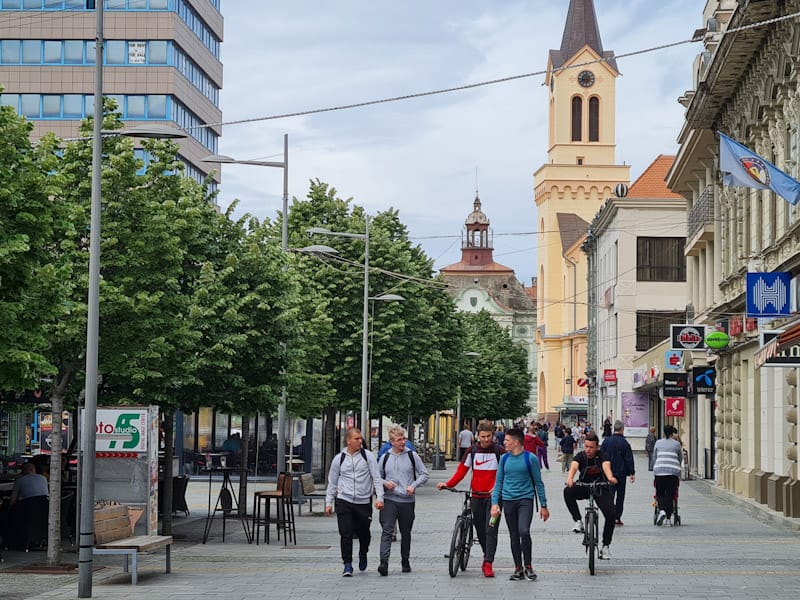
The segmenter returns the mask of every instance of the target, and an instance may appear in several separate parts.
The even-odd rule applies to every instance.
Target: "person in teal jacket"
[[[540,516],[543,521],[547,521],[549,517],[545,490],[538,461],[534,455],[523,449],[524,434],[520,428],[510,428],[505,435],[504,444],[506,451],[499,464],[492,496],[491,516],[496,519],[500,516],[502,506],[511,541],[511,550],[516,570],[510,579],[535,581],[537,576],[532,567],[532,541],[530,533],[530,527],[533,515],[534,493],[537,494],[541,506]]]

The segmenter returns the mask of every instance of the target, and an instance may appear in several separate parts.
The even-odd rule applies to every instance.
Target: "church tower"
[[[545,82],[549,93],[548,161],[534,173],[534,190],[538,219],[537,268],[537,340],[539,355],[538,387],[539,413],[556,419],[560,405],[579,401],[587,391],[577,385],[586,370],[587,284],[587,266],[580,245],[594,216],[617,184],[630,182],[629,166],[615,164],[615,82],[619,73],[613,51],[603,50],[593,0],[570,0],[560,48],[549,52]]]

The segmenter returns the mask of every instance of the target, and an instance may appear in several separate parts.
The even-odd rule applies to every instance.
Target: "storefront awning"
[[[755,368],[759,368],[764,365],[764,363],[777,355],[779,351],[780,337],[774,337],[762,347],[757,350],[754,354],[754,364]]]
[[[800,345],[800,323],[798,323],[783,332],[776,338],[778,343],[776,352],[780,352],[797,345]],[[764,348],[768,347],[767,343]]]

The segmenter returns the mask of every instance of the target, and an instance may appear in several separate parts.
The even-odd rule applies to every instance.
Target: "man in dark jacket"
[[[604,439],[601,448],[602,454],[610,459],[612,472],[617,481],[614,487],[615,501],[616,525],[620,526],[624,525],[621,519],[623,512],[626,487],[626,477],[630,476],[631,483],[635,482],[635,466],[631,446],[624,436],[624,426],[621,420],[616,420],[613,427],[614,431],[612,435]]]

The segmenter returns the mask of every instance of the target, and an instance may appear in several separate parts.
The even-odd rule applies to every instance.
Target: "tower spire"
[[[599,56],[604,58],[614,70],[618,71],[613,51],[604,51],[602,43],[593,0],[570,0],[563,34],[560,49],[550,51],[553,68],[559,68],[586,46],[590,48]]]

